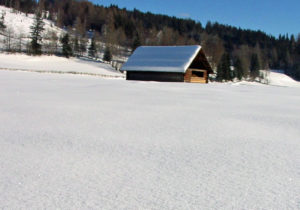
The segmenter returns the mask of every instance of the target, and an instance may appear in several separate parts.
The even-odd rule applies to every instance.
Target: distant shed
[[[121,71],[127,71],[126,78],[128,80],[159,81],[178,82],[187,82],[208,83],[208,75],[213,72],[209,63],[208,62],[203,50],[200,45],[194,45],[192,46],[142,46],[137,48],[125,64],[121,67]]]

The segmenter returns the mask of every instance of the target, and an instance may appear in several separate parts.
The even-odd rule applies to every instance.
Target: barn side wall
[[[183,73],[165,72],[153,72],[135,71],[127,71],[126,78],[128,80],[135,80],[150,81],[154,81],[171,82],[184,82],[184,75]]]

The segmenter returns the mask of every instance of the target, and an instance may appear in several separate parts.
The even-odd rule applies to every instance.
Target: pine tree
[[[51,11],[50,10],[47,18],[47,19],[52,21],[53,19],[53,15]]]
[[[253,80],[257,77],[259,76],[259,72],[260,66],[258,58],[258,55],[256,54],[252,54],[251,58],[250,67],[250,75],[252,80]]]
[[[86,46],[87,42],[85,38],[83,36],[80,40],[80,46],[79,44],[80,53],[81,57],[85,52],[86,54]]]
[[[67,58],[69,58],[72,54],[72,49],[69,42],[69,35],[67,32],[61,40],[61,42],[63,46],[62,50],[62,54]]]
[[[227,52],[225,55],[225,57],[223,63],[224,78],[227,82],[228,81],[233,79],[233,77],[231,69],[231,63],[230,56]]]
[[[217,73],[216,80],[220,82],[222,82],[224,78],[224,76],[221,61],[217,67]]]
[[[6,26],[4,22],[4,15],[3,13],[0,19],[0,31],[1,31],[5,30]]]
[[[80,47],[78,37],[76,34],[74,41],[74,54],[78,56],[78,54],[80,51]]]
[[[112,55],[109,47],[106,47],[104,55],[103,60],[106,61],[110,62],[112,59]]]
[[[44,23],[42,18],[41,17],[41,13],[39,12],[38,11],[35,15],[35,17],[33,25],[30,27],[31,31],[31,53],[35,55],[39,55],[43,52],[41,50],[42,46],[41,41],[42,43],[42,33],[44,30]]]
[[[136,34],[135,38],[132,45],[132,53],[137,47],[141,46],[141,43],[140,38],[138,34]]]
[[[218,66],[217,71],[217,81],[221,81],[226,80],[224,81],[232,80],[232,75],[230,67],[230,57],[228,53],[224,53]]]
[[[92,57],[95,57],[96,53],[97,53],[95,41],[94,36],[91,40],[91,43],[88,49],[88,55]]]
[[[243,70],[242,63],[239,57],[238,56],[234,64],[235,71],[235,75],[238,80],[241,80],[244,75],[243,76],[244,71]]]

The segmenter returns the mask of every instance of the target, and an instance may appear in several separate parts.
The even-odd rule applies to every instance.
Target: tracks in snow
[[[35,70],[23,69],[5,68],[0,68],[0,70],[5,71],[19,71],[28,72],[45,73],[62,74],[68,74],[83,75],[94,76],[104,78],[125,78],[125,76],[123,76],[104,74],[81,72],[70,71],[66,71],[48,70]]]

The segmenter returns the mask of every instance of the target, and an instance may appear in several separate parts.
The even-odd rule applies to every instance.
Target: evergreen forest
[[[0,0],[0,4],[26,13],[37,13],[42,14],[44,18],[51,20],[58,26],[64,29],[74,36],[72,50],[65,46],[64,51],[67,56],[71,56],[73,52],[77,52],[81,49],[88,50],[90,56],[96,55],[97,49],[96,41],[100,41],[106,44],[106,59],[110,60],[109,46],[121,46],[127,49],[134,49],[141,45],[193,45],[197,44],[201,45],[206,53],[213,68],[217,73],[217,80],[232,80],[233,78],[252,77],[257,76],[259,69],[282,69],[287,74],[300,81],[300,33],[298,36],[286,34],[279,35],[279,37],[275,37],[262,31],[257,31],[235,27],[214,22],[208,22],[204,25],[191,19],[185,19],[163,15],[150,13],[150,12],[145,13],[135,9],[133,11],[113,5],[107,7],[100,5],[96,5],[88,1],[80,0],[39,0],[38,2],[34,0]],[[92,46],[87,47],[82,45],[82,39],[87,38],[89,30],[93,33],[92,40]],[[62,38],[65,45],[69,42],[69,36]],[[38,42],[33,42],[38,48],[36,53],[41,53]],[[232,73],[229,66],[234,66],[236,71]],[[113,55],[117,50],[112,50]]]

